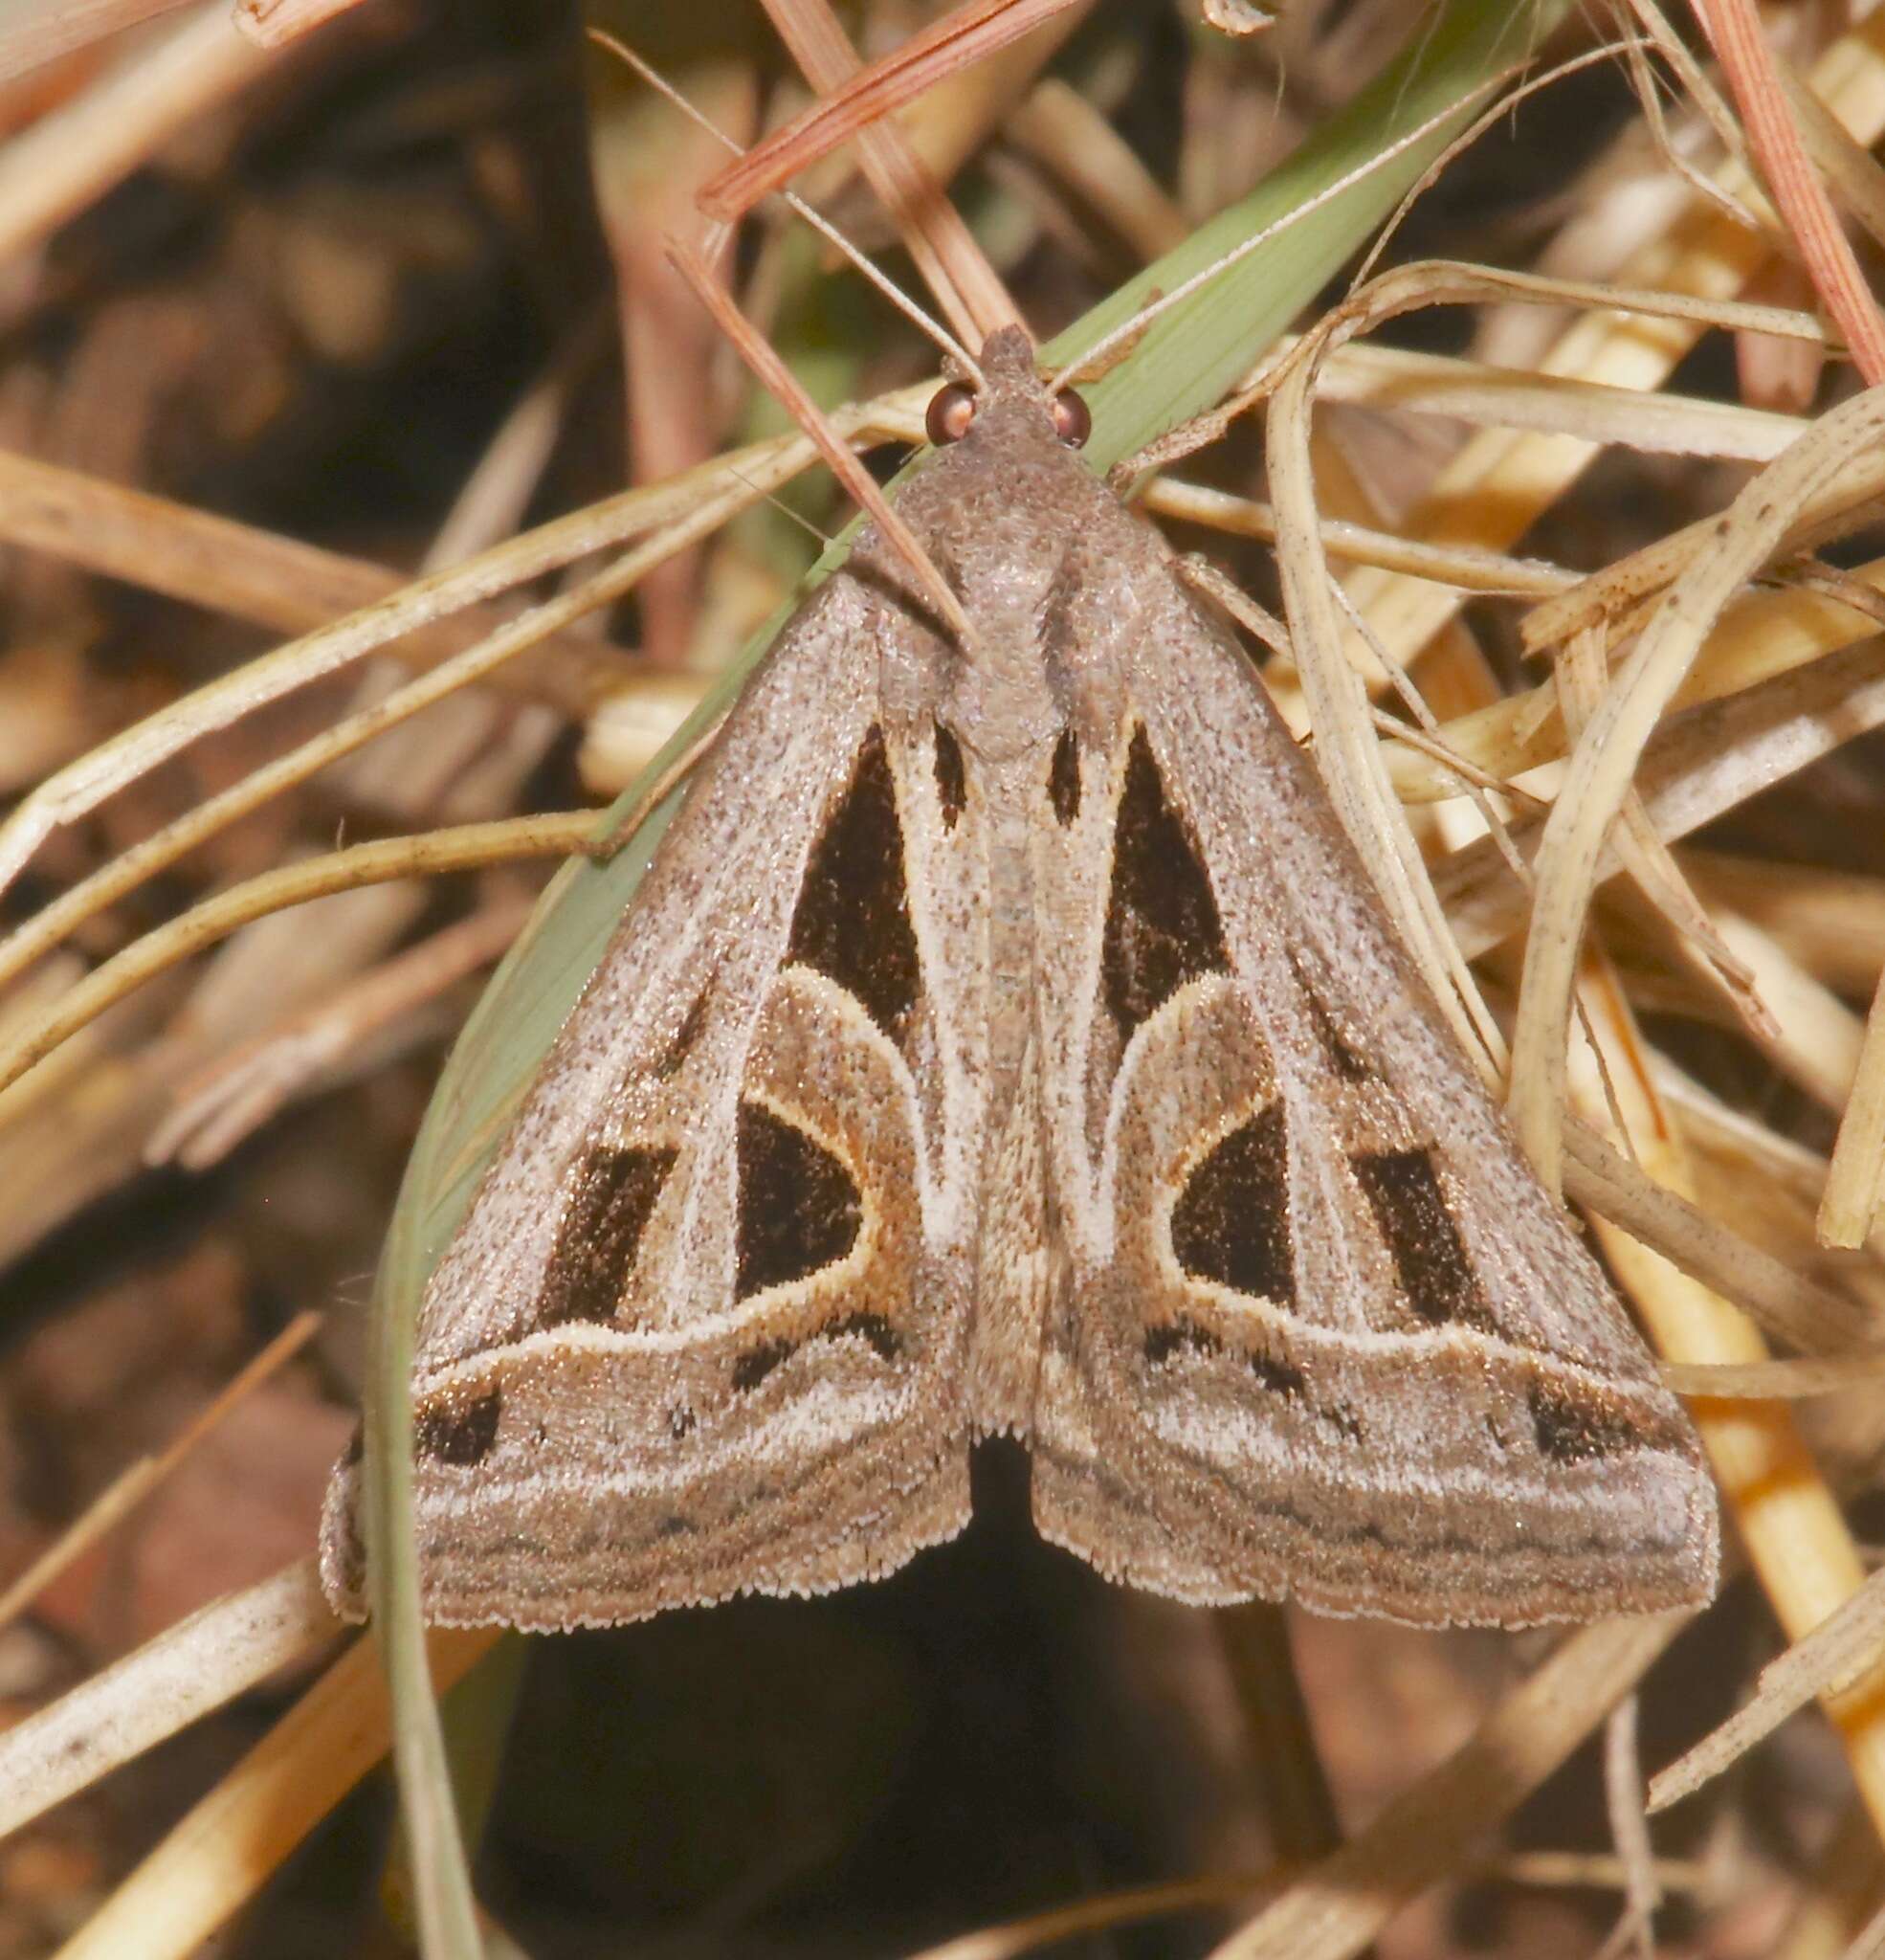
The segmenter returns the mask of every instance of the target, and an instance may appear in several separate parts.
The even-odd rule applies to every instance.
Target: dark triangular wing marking
[[[1143,729],[1138,728],[1129,745],[1117,814],[1101,958],[1101,996],[1124,1040],[1186,983],[1203,973],[1229,971],[1217,903],[1194,836],[1169,800]]]
[[[574,1174],[574,1189],[535,1310],[535,1324],[545,1328],[579,1321],[612,1323],[624,1301],[645,1229],[678,1154],[675,1147],[597,1147]]]
[[[1284,1110],[1275,1100],[1221,1138],[1191,1169],[1170,1217],[1172,1251],[1183,1272],[1288,1309],[1295,1305],[1296,1281],[1289,1216],[1289,1172]]]
[[[760,1102],[743,1099],[739,1112],[736,1279],[735,1299],[743,1301],[766,1289],[805,1280],[844,1258],[856,1241],[862,1214],[862,1197],[848,1168],[816,1140]]]
[[[1433,1327],[1454,1321],[1493,1334],[1498,1331],[1437,1174],[1432,1150],[1419,1147],[1403,1150],[1352,1151],[1348,1160],[1389,1251],[1402,1292],[1417,1320]]]
[[[919,960],[904,876],[903,837],[882,729],[875,724],[868,731],[850,782],[827,820],[810,858],[791,923],[787,958],[827,975],[856,997],[893,1041],[902,1036],[920,991]],[[938,784],[951,771],[939,748]]]

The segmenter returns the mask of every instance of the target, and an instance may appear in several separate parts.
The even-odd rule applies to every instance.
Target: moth
[[[989,339],[979,397],[953,383],[930,413],[942,449],[898,504],[973,627],[962,643],[875,531],[802,607],[753,677],[431,1279],[416,1329],[416,1518],[425,1611],[433,1622],[565,1630],[755,1592],[811,1593],[886,1573],[965,1526],[976,1439],[1007,1432],[1027,1444],[1037,1529],[1110,1576],[1190,1603],[1292,1596],[1320,1613],[1511,1626],[1690,1605],[1714,1589],[1717,1506],[1695,1430],[1563,1211],[1541,1189],[1412,969],[1318,779],[1237,644],[1179,576],[1170,548],[1077,457],[1084,405],[1039,381],[1022,330]],[[335,1471],[322,1526],[322,1577],[340,1612],[364,1612],[358,1450]]]

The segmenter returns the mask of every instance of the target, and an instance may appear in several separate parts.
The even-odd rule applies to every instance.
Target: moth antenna
[[[809,518],[789,505],[778,493],[763,489],[742,472],[729,466],[728,474],[753,490],[756,498],[768,503],[781,515],[809,534],[823,549],[830,549],[836,542]]]
[[[1142,307],[1065,363],[1046,384],[1053,390],[1077,385],[1085,372],[1102,362],[1120,343],[1144,331],[1151,322],[1190,296],[1272,239],[1364,180],[1457,117],[1468,103],[1505,85],[1518,70],[1509,69],[1488,78],[1458,100],[1433,116],[1268,226],[1245,239],[1228,253]]]
[[[670,259],[691,285],[756,375],[808,434],[853,499],[873,521],[928,594],[937,613],[966,648],[975,644],[974,632],[960,599],[941,573],[927,550],[769,344],[758,334],[697,251],[671,237],[668,246]]]
[[[833,246],[863,278],[940,348],[944,359],[957,364],[978,387],[984,379],[974,358],[950,331],[883,273],[873,260],[828,220],[793,191],[782,189],[777,193],[799,217]],[[588,27],[588,39],[611,54],[736,157],[746,155],[745,150],[629,46],[605,28]],[[730,227],[717,225],[714,234],[730,234]]]

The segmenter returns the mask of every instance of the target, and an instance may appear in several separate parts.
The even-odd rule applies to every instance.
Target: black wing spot
[[[1391,1256],[1402,1289],[1417,1317],[1431,1326],[1457,1321],[1491,1333],[1497,1329],[1485,1305],[1456,1225],[1452,1216],[1429,1149],[1420,1147],[1409,1150],[1355,1154],[1350,1161]]]
[[[655,1066],[655,1074],[662,1079],[670,1079],[678,1072],[697,1044],[705,1025],[713,984],[710,979],[689,1007],[680,1024]]]
[[[1375,1073],[1370,1060],[1346,1039],[1318,991],[1293,954],[1290,964],[1300,991],[1320,1048],[1326,1061],[1339,1078],[1348,1080],[1365,1080]]]
[[[625,1296],[644,1231],[678,1154],[674,1147],[598,1147],[579,1165],[574,1174],[575,1189],[558,1235],[534,1323],[546,1328],[573,1322],[611,1323]]]
[[[902,1344],[890,1321],[883,1314],[868,1311],[857,1311],[818,1330],[818,1338],[829,1339],[849,1336],[862,1339],[885,1361],[895,1360],[902,1350]]]
[[[1199,1354],[1213,1355],[1222,1352],[1223,1343],[1216,1335],[1190,1319],[1181,1316],[1171,1321],[1147,1327],[1143,1339],[1143,1350],[1146,1361],[1155,1366],[1165,1364],[1186,1348]]]
[[[1056,819],[1062,828],[1070,827],[1077,816],[1081,800],[1081,782],[1078,745],[1073,729],[1069,727],[1062,731],[1053,750],[1049,772],[1049,796]]]
[[[695,1429],[697,1421],[695,1412],[690,1408],[682,1406],[671,1409],[669,1413],[669,1428],[671,1436],[676,1441],[681,1440]]]
[[[817,1328],[802,1339],[776,1339],[761,1343],[736,1359],[731,1377],[733,1389],[743,1393],[755,1389],[810,1339],[832,1340],[849,1336],[864,1340],[884,1362],[896,1360],[903,1351],[903,1343],[886,1316],[867,1310],[854,1312]]]
[[[1535,1381],[1527,1391],[1527,1402],[1539,1453],[1551,1460],[1566,1463],[1621,1454],[1648,1446],[1656,1439],[1620,1409],[1594,1398],[1581,1399],[1567,1390],[1551,1390]]]
[[[1188,826],[1166,799],[1164,784],[1142,725],[1133,735],[1118,813],[1101,963],[1102,993],[1123,1040],[1188,980],[1209,971],[1229,971],[1230,963],[1209,874]]]
[[[1303,1371],[1295,1365],[1262,1352],[1253,1352],[1249,1356],[1251,1369],[1266,1389],[1288,1399],[1300,1399],[1307,1382]]]
[[[934,774],[944,830],[953,830],[965,806],[967,793],[965,760],[959,741],[949,729],[937,721],[934,724]]]
[[[798,1343],[785,1340],[772,1340],[760,1345],[736,1358],[732,1371],[732,1385],[737,1392],[746,1392],[756,1388],[795,1351]]]
[[[1364,1426],[1351,1411],[1338,1404],[1311,1402],[1307,1375],[1299,1366],[1280,1356],[1262,1350],[1247,1351],[1239,1348],[1232,1350],[1236,1358],[1245,1362],[1263,1388],[1332,1428],[1345,1439],[1356,1444],[1364,1440]],[[1148,1365],[1164,1366],[1185,1352],[1210,1360],[1225,1354],[1227,1344],[1217,1334],[1184,1315],[1146,1328],[1142,1346]]]
[[[419,1458],[455,1467],[473,1467],[485,1458],[495,1443],[501,1411],[501,1389],[497,1387],[467,1404],[447,1393],[432,1404],[422,1406],[415,1414],[415,1451]]]
[[[1288,1149],[1283,1107],[1278,1098],[1217,1143],[1195,1167],[1172,1213],[1171,1236],[1175,1258],[1187,1274],[1293,1308],[1296,1291],[1288,1210]]]
[[[850,783],[832,810],[811,852],[791,924],[787,958],[821,972],[854,994],[893,1040],[901,1036],[918,997],[920,967],[903,870],[903,842],[894,785],[880,727],[872,726],[864,741]]]
[[[860,1195],[846,1166],[814,1140],[761,1104],[743,1101],[739,1109],[737,1142],[739,1188],[736,1242],[736,1299],[743,1300],[768,1287],[805,1279],[846,1256],[856,1239],[861,1216]]]

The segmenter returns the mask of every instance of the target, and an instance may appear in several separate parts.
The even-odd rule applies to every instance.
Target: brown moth
[[[1200,1604],[1289,1595],[1320,1612],[1511,1626],[1695,1604],[1714,1587],[1717,1508],[1696,1433],[1563,1212],[1542,1191],[1418,980],[1320,785],[1236,644],[1180,579],[1169,547],[1072,453],[1085,411],[1038,381],[1026,335],[1008,328],[987,343],[980,401],[945,389],[931,426],[953,442],[901,493],[898,509],[963,603],[974,640],[957,644],[873,529],[796,615],[748,686],[429,1283],[416,1334],[416,1523],[427,1616],[546,1630],[621,1621],[746,1592],[809,1593],[886,1573],[965,1526],[974,1441],[1006,1431],[1029,1445],[1037,1528],[1111,1577]],[[339,1611],[364,1609],[357,1461],[336,1470],[323,1525],[322,1577]]]

